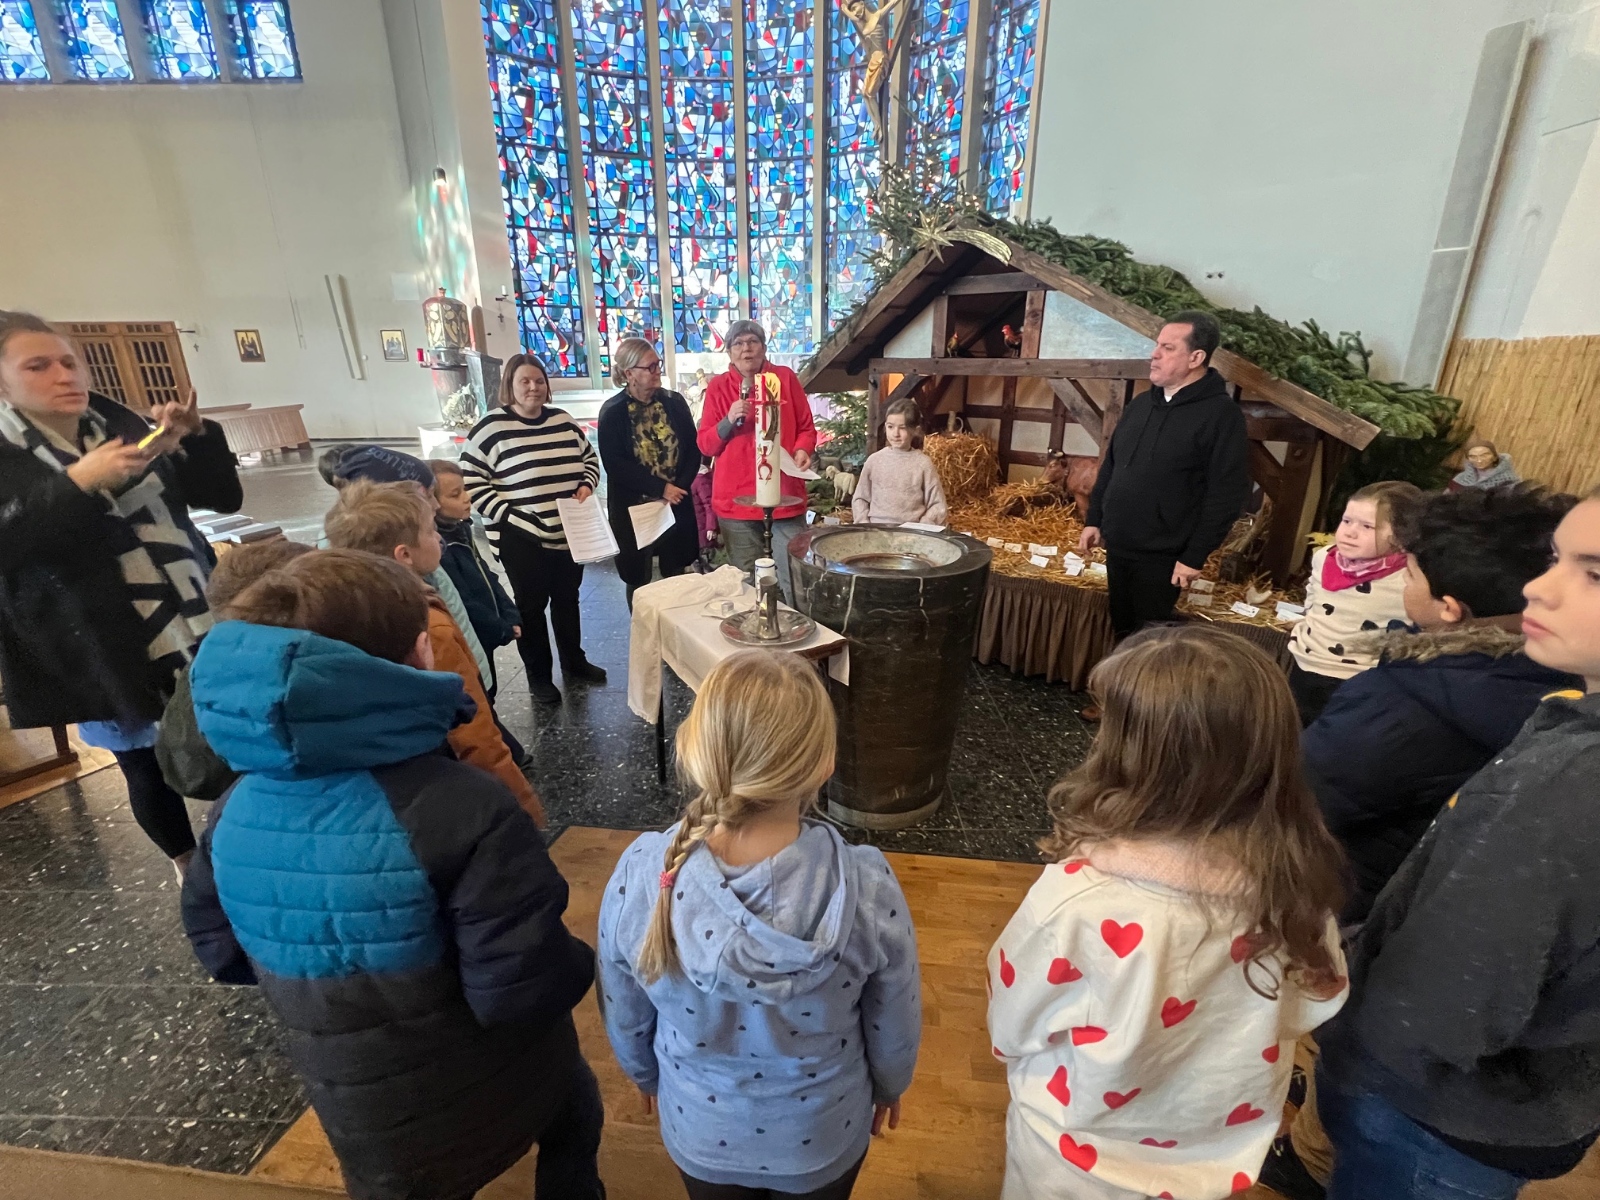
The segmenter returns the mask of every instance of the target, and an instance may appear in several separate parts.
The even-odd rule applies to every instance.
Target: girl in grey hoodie
[[[661,1134],[691,1197],[739,1195],[730,1188],[841,1200],[849,1195],[872,1135],[898,1124],[900,1096],[911,1082],[922,1028],[915,934],[899,883],[878,849],[846,844],[832,827],[806,818],[833,767],[835,728],[830,701],[812,666],[787,653],[751,649],[731,656],[709,674],[676,740],[680,772],[693,795],[678,826],[642,836],[624,853],[607,888],[599,923],[599,970],[607,1034],[620,1063],[648,1100],[659,1104]]]

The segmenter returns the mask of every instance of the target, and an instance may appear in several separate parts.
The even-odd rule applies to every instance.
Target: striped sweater
[[[460,458],[465,488],[475,509],[485,517],[491,537],[497,541],[500,528],[509,526],[535,536],[549,548],[567,548],[556,501],[571,497],[580,486],[598,487],[600,467],[598,457],[576,421],[566,411],[546,405],[537,418],[525,418],[505,408],[495,410],[474,425]]]

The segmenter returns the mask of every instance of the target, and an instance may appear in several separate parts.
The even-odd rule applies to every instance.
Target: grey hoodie
[[[806,821],[798,840],[775,856],[749,867],[729,867],[702,845],[689,856],[674,882],[673,927],[682,969],[644,986],[633,968],[657,901],[663,857],[675,831],[644,834],[624,853],[607,888],[598,923],[601,995],[608,1036],[622,1067],[641,1089],[658,1096],[663,1140],[674,1162],[688,1174],[711,1183],[798,1192],[812,1191],[842,1176],[867,1150],[873,1102],[891,1103],[909,1086],[921,1036],[920,984],[915,935],[902,891],[882,854],[873,847],[847,845],[829,825]]]

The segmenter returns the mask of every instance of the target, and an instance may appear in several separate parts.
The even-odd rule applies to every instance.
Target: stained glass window
[[[986,208],[997,215],[1008,215],[1023,193],[1023,174],[1029,130],[1036,61],[1036,38],[1041,0],[994,0],[989,36],[984,93],[984,117],[980,177]]]
[[[156,74],[163,78],[182,81],[219,79],[217,58],[204,0],[143,0],[144,21],[151,48],[151,61]]]
[[[866,68],[856,27],[835,5],[830,5],[828,44],[828,172],[826,250],[829,324],[839,321],[871,292],[871,274],[864,259],[875,241],[866,224],[870,191],[881,176],[877,134],[862,94]]]
[[[283,0],[225,0],[225,13],[229,22],[236,73],[243,78],[264,79],[299,79],[301,74],[287,3]]]
[[[76,78],[89,81],[132,80],[133,74],[119,14],[114,0],[62,0],[58,4],[58,14],[66,50]]]
[[[582,140],[600,341],[597,348],[601,373],[609,373],[609,350],[623,338],[637,336],[656,342],[662,327],[654,195],[653,141],[643,0],[572,0],[571,12],[580,135]]]
[[[11,83],[48,81],[49,74],[31,0],[0,0],[0,82]]]
[[[908,48],[908,83],[905,97],[906,113],[905,158],[915,169],[953,179],[960,173],[969,4],[969,0],[913,0],[916,15]]]
[[[570,171],[559,81],[559,24],[554,0],[491,0],[485,6],[485,26],[489,49],[490,83],[515,284],[521,348],[537,356],[557,377],[585,377],[589,372],[580,287]]]
[[[737,153],[733,53],[734,10],[729,0],[659,0],[661,65],[664,90],[662,146],[665,168],[671,286],[676,346],[680,352],[699,353],[721,349],[728,324],[737,317]]]
[[[771,350],[790,353],[810,351],[815,341],[812,316],[812,192],[813,170],[812,6],[792,0],[745,0],[748,150],[751,179],[750,208],[751,316],[766,328]]]

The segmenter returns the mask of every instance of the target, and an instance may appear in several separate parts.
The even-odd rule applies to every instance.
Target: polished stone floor
[[[176,884],[169,867],[131,821],[120,775],[111,768],[0,811],[0,1143],[129,1157],[228,1172],[245,1172],[305,1108],[265,1007],[253,990],[212,985],[192,960],[178,920]],[[628,623],[621,581],[605,566],[587,571],[583,592],[586,649],[613,676],[607,687],[571,688],[563,706],[550,710],[530,704],[514,650],[501,651],[499,713],[534,758],[528,770],[550,814],[553,837],[569,824],[640,830],[670,824],[680,800],[674,784],[657,782],[653,731],[627,710],[625,692]],[[1047,826],[1044,795],[1058,774],[1080,760],[1090,736],[1077,715],[1085,698],[1061,688],[973,665],[952,753],[952,801],[925,826],[903,832],[863,835],[888,850],[1032,862],[1035,841]],[[290,457],[245,470],[247,513],[282,525],[291,537],[314,542],[331,495],[309,462]],[[667,679],[669,726],[681,720],[691,698],[685,686]]]

